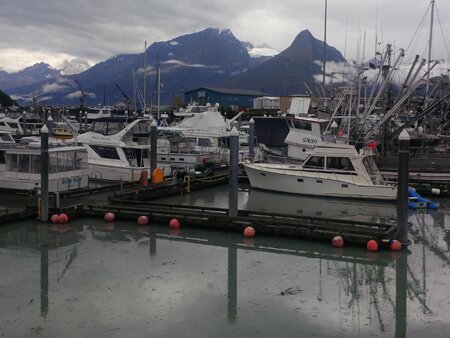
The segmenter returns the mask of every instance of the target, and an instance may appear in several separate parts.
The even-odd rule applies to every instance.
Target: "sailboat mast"
[[[134,106],[134,112],[137,113],[137,108],[136,91],[136,85],[135,76],[134,67],[132,67],[132,74],[133,90]]]
[[[144,78],[143,99],[143,114],[145,114],[146,110],[146,86],[147,60],[146,53],[147,45],[147,41],[145,41],[144,48]]]
[[[426,85],[426,91],[425,95],[427,96],[429,92],[429,86],[430,72],[432,52],[432,40],[433,34],[434,16],[434,12],[435,0],[431,0],[430,5],[431,3],[431,10],[430,29],[429,41],[428,58],[428,71]]]
[[[325,0],[325,9],[324,28],[324,35],[323,54],[323,88],[325,88],[326,82],[325,83],[326,69],[326,42],[327,24],[327,0]]]
[[[157,87],[158,85],[157,92],[157,119],[160,120],[160,91],[161,87],[160,76],[160,64],[158,59],[157,81]]]

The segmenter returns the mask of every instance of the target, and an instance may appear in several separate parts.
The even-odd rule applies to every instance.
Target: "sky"
[[[308,29],[317,39],[324,40],[324,26],[325,0],[229,0],[225,1],[197,0],[127,0],[80,0],[72,1],[50,0],[2,0],[0,15],[0,70],[15,72],[39,62],[45,62],[58,69],[72,59],[86,60],[92,65],[118,54],[143,52],[145,40],[149,45],[154,42],[170,40],[178,36],[195,32],[211,27],[231,30],[240,41],[248,41],[257,46],[265,44],[280,51],[288,48],[299,32]],[[375,53],[375,48],[381,49],[390,42],[398,52],[400,47],[408,51],[405,60],[413,60],[415,53],[427,58],[431,11],[429,0],[327,0],[328,5],[327,20],[327,43],[336,48],[349,60],[370,59]],[[448,37],[450,30],[450,0],[436,0],[432,59],[442,59],[448,62],[450,41]]]

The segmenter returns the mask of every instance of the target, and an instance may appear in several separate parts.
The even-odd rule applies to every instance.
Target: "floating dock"
[[[88,216],[103,217],[106,212],[113,212],[118,219],[124,219],[136,221],[139,216],[144,215],[148,217],[150,222],[161,224],[168,224],[171,219],[176,218],[180,221],[182,226],[196,227],[210,229],[229,230],[239,232],[243,231],[245,227],[250,226],[254,228],[258,234],[305,238],[313,240],[330,240],[337,235],[341,235],[347,243],[360,244],[366,244],[368,240],[373,239],[383,242],[393,238],[396,232],[397,227],[395,223],[379,223],[351,220],[345,220],[303,216],[290,216],[282,214],[267,213],[244,210],[238,210],[237,218],[228,216],[228,209],[196,206],[181,206],[143,201],[111,199],[111,205],[87,205],[83,207],[83,213]]]
[[[181,222],[182,227],[195,227],[207,229],[216,229],[240,232],[248,226],[254,227],[258,235],[281,236],[330,241],[334,236],[339,235],[343,237],[346,243],[361,244],[365,245],[369,239],[374,239],[381,243],[386,243],[396,235],[397,227],[395,220],[388,223],[343,219],[335,219],[297,215],[293,216],[283,214],[259,212],[239,209],[236,216],[229,216],[229,210],[224,208],[174,205],[152,202],[156,198],[172,195],[185,194],[195,190],[205,189],[214,186],[228,183],[228,174],[222,173],[214,176],[198,178],[192,177],[180,179],[146,187],[136,186],[115,186],[101,187],[75,192],[71,195],[61,197],[60,203],[54,203],[49,215],[63,211],[69,215],[70,219],[87,216],[102,217],[108,212],[114,212],[117,219],[124,219],[136,222],[137,218],[143,215],[147,216],[152,223],[163,224],[168,224],[171,219],[176,218]],[[37,196],[22,196],[23,202],[14,202],[18,205],[28,205],[26,210],[14,213],[6,212],[3,218],[0,210],[0,223],[5,223],[24,218],[37,218]]]

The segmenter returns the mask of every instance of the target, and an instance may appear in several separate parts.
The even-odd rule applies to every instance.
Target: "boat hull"
[[[397,197],[397,190],[395,186],[387,185],[370,185],[351,183],[352,178],[350,176],[344,181],[337,178],[331,178],[324,175],[296,170],[289,170],[278,168],[272,168],[255,164],[243,164],[252,187],[262,189],[293,194],[333,197],[382,200],[395,200]]]
[[[83,188],[87,188],[89,185],[89,177],[87,170],[59,173],[50,173],[48,185],[49,192],[63,192]],[[32,190],[40,187],[41,179],[40,174],[13,172],[3,172],[0,176],[0,189],[17,190]]]
[[[141,177],[142,170],[146,170],[149,178],[149,167],[123,167],[111,165],[103,164],[89,163],[90,177],[91,179],[112,181],[133,182],[139,182]],[[171,168],[167,166],[162,167],[165,176],[170,176],[172,173]]]

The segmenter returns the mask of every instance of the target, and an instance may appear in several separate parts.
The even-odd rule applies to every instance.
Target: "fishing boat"
[[[53,128],[52,133],[53,137],[65,140],[72,139],[74,136],[70,128],[62,126],[58,126],[58,127]]]
[[[319,196],[387,200],[395,200],[397,196],[397,187],[386,182],[381,175],[372,157],[366,154],[358,153],[353,145],[341,144],[330,144],[316,145],[314,150],[302,164],[258,163],[243,163],[252,188],[257,188],[287,193]]]

